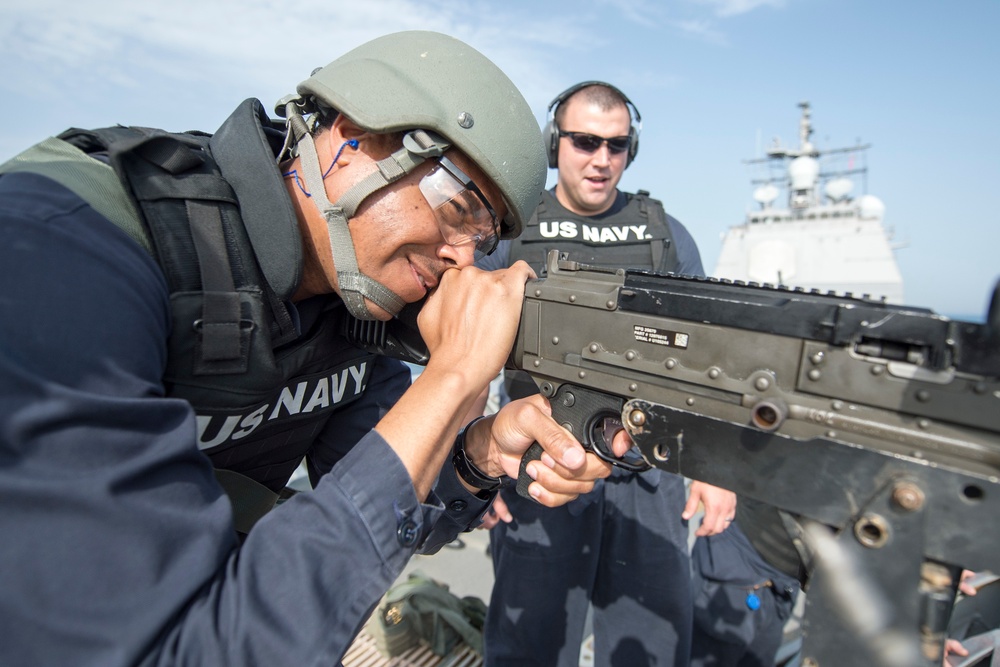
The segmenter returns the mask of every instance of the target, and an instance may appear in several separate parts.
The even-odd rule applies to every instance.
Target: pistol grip
[[[533,481],[526,471],[527,464],[531,461],[540,459],[543,449],[537,442],[530,446],[521,459],[517,481],[516,488],[517,493],[522,497],[534,500],[528,492],[528,487]]]

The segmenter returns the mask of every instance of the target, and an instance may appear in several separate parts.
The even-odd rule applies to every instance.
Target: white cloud
[[[28,64],[39,76],[57,75],[72,71],[85,78],[100,79],[112,72],[152,71],[181,80],[212,82],[222,77],[247,83],[268,81],[288,71],[322,65],[341,53],[377,35],[410,28],[447,29],[447,16],[437,12],[438,20],[424,19],[415,3],[402,0],[367,2],[346,10],[337,3],[308,0],[291,4],[267,0],[249,0],[241,3],[174,0],[169,3],[140,3],[129,0],[93,0],[87,3],[57,0],[38,0],[0,9],[0,54],[5,60],[14,57]]]
[[[728,40],[724,32],[716,28],[713,21],[705,19],[699,19],[695,20],[684,20],[672,22],[674,26],[683,32],[701,39],[712,44],[723,45],[728,45]]]
[[[612,53],[621,44],[618,32],[608,30],[612,17],[669,25],[658,6],[648,0],[595,0],[581,7],[569,1],[539,6],[529,2],[499,5],[483,0],[369,0],[353,3],[308,0],[292,3],[269,0],[89,0],[34,0],[30,3],[0,3],[0,96],[25,101],[39,111],[25,130],[63,126],[67,118],[76,123],[140,122],[176,129],[207,126],[245,97],[257,96],[268,106],[288,92],[312,70],[376,36],[400,30],[425,29],[449,33],[480,50],[507,72],[541,119],[554,91],[571,83],[579,64],[601,53]],[[610,55],[599,62],[605,69],[614,61]],[[16,144],[23,141],[16,136],[6,141]],[[699,35],[712,37],[706,27]],[[641,75],[629,68],[632,78]]]
[[[629,21],[643,26],[652,27],[662,24],[666,13],[665,7],[661,4],[646,0],[597,0],[597,4],[611,7]]]
[[[307,0],[291,3],[274,0],[148,0],[142,3],[131,0],[35,0],[29,3],[0,3],[0,97],[20,102],[0,110],[0,123],[20,126],[0,135],[0,156],[21,148],[25,137],[60,130],[68,125],[97,126],[117,122],[145,124],[177,130],[215,127],[242,98],[258,97],[267,109],[313,70],[378,35],[414,29],[439,31],[462,39],[496,62],[519,87],[533,109],[542,109],[563,78],[556,72],[567,54],[599,47],[605,36],[589,34],[587,21],[573,17],[562,22],[556,34],[537,15],[537,8],[517,10],[480,0],[370,0],[354,3]],[[32,118],[23,119],[23,108],[33,109]]]
[[[647,27],[667,26],[709,43],[724,46],[729,43],[725,33],[717,25],[717,19],[724,19],[747,13],[764,6],[779,8],[785,6],[786,0],[688,0],[686,6],[675,4],[671,6],[649,0],[595,0],[597,5],[609,7],[620,14],[623,18],[635,24]],[[677,18],[678,14],[683,14],[683,18]]]
[[[406,29],[427,29],[448,33],[468,42],[496,60],[502,59],[526,72],[531,70],[532,45],[548,38],[545,31],[529,31],[500,15],[483,18],[490,6],[449,1],[383,0],[341,4],[327,0],[305,0],[293,3],[270,0],[248,0],[239,3],[184,0],[139,3],[132,0],[93,0],[86,2],[59,0],[37,0],[0,7],[0,62],[19,63],[20,72],[12,72],[23,86],[34,78],[39,86],[51,78],[71,74],[82,83],[117,79],[118,84],[142,85],[142,72],[151,72],[181,81],[256,86],[303,78],[313,67],[323,65],[344,52],[379,35]]]
[[[782,8],[786,5],[786,0],[695,0],[697,4],[704,5],[712,8],[713,12],[717,17],[726,18],[750,12],[760,7],[771,7],[777,9]]]

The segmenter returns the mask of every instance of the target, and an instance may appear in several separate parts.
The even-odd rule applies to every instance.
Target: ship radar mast
[[[894,303],[904,303],[902,278],[896,263],[891,229],[884,225],[885,206],[880,199],[867,193],[866,145],[857,140],[854,145],[841,148],[822,147],[814,143],[810,102],[799,102],[798,146],[786,146],[776,138],[761,157],[745,161],[759,176],[751,180],[755,205],[747,213],[743,223],[729,228],[723,238],[723,244],[713,275],[719,278],[763,284],[783,284],[797,289],[869,295]]]
[[[812,142],[813,128],[811,120],[811,104],[807,100],[798,103],[801,113],[798,126],[799,145],[795,147],[785,147],[777,136],[766,150],[766,157],[745,161],[746,164],[764,164],[771,172],[770,176],[751,181],[756,187],[753,198],[760,204],[762,211],[768,211],[777,197],[774,186],[787,191],[788,214],[793,218],[800,218],[824,205],[824,196],[832,203],[844,206],[850,205],[853,186],[852,177],[858,176],[866,187],[867,170],[865,166],[855,166],[855,156],[862,160],[869,145],[858,144],[850,147],[821,150]],[[837,154],[849,157],[847,168],[829,170],[830,160]],[[765,214],[757,219],[761,222],[772,219]],[[780,169],[780,173],[775,172],[776,167]]]
[[[773,146],[767,150],[767,158],[795,158],[803,156],[818,157],[819,153],[810,140],[813,130],[811,123],[811,105],[807,100],[797,104],[802,111],[799,123],[799,148],[786,148],[781,145],[780,139],[775,138]]]
[[[802,110],[802,117],[800,120],[800,154],[814,156],[815,152],[810,140],[813,131],[811,123],[810,105],[808,101],[803,101],[798,105]]]

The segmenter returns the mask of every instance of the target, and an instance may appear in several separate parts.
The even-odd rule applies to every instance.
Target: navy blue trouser
[[[638,474],[616,470],[591,493],[560,508],[547,508],[519,497],[513,488],[503,490],[515,522],[497,526],[490,535],[496,578],[485,627],[485,664],[490,667],[577,667],[588,607],[593,607],[594,664],[604,667],[687,666],[689,657],[692,608],[686,522],[680,519],[686,497],[683,478],[656,470]]]
[[[784,626],[791,614],[800,588],[797,580],[777,570],[765,562],[736,523],[721,534],[697,539],[692,551],[692,573],[694,592],[694,624],[691,667],[773,667],[776,654],[781,645]]]

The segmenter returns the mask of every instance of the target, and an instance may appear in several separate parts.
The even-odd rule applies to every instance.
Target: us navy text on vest
[[[366,359],[341,366],[328,373],[298,379],[281,388],[271,397],[259,403],[236,412],[222,411],[199,412],[196,417],[197,421],[199,448],[205,450],[248,437],[264,424],[270,425],[308,415],[312,416],[355,399],[364,392],[370,372],[370,365]]]
[[[539,233],[541,237],[551,239],[557,238],[572,239],[582,238],[583,241],[595,243],[611,243],[640,241],[654,239],[653,235],[648,233],[646,225],[598,226],[582,224],[569,220],[562,221],[539,221]]]

